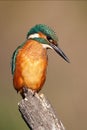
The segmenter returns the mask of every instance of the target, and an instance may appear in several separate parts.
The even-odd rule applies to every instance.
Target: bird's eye
[[[50,36],[47,36],[47,39],[48,41],[56,46],[58,46],[57,42],[53,40]]]
[[[47,36],[47,40],[51,43],[53,43],[54,42],[52,38],[49,36]]]
[[[56,46],[57,46],[59,45],[55,42],[57,41],[55,41],[49,36],[47,36],[47,39],[48,41]]]

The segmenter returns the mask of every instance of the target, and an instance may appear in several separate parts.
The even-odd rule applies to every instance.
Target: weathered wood
[[[64,126],[63,125],[59,119],[57,118],[55,113],[51,105],[48,100],[47,100],[43,94],[40,94],[40,95],[36,93],[33,93],[33,91],[28,89],[26,93],[25,91],[25,98],[20,101],[18,105],[19,110],[22,116],[22,117],[30,129],[31,130],[65,130]]]

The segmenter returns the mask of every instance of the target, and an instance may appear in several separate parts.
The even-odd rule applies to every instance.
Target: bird
[[[50,27],[44,24],[37,24],[30,28],[30,29],[27,34],[25,41],[17,47],[17,48],[13,53],[11,63],[11,70],[13,77],[13,85],[17,92],[20,92],[22,96],[23,94],[23,87],[29,88],[30,89],[35,92],[39,92],[45,83],[47,70],[48,60],[47,50],[50,49],[54,50],[54,51],[62,57],[65,61],[69,63],[70,62],[68,58],[60,48],[58,44],[58,38],[54,30]]]

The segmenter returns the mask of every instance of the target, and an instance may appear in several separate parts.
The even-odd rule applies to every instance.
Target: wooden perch
[[[27,90],[25,93],[25,98],[21,100],[18,104],[18,107],[20,112],[22,116],[22,117],[30,129],[31,130],[65,130],[64,126],[63,125],[60,120],[56,117],[55,113],[51,105],[47,99],[45,98],[43,94],[40,94],[40,95],[36,93],[33,93],[33,91],[28,89]]]

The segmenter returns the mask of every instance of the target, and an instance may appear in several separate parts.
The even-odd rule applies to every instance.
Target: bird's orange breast
[[[40,90],[43,85],[45,81],[46,76],[47,60],[47,53],[45,48],[43,48],[42,44],[41,44],[37,42],[32,40],[28,40],[25,44],[18,52],[16,59],[15,71],[14,72],[13,83],[16,90],[19,91],[25,86],[33,90],[38,91]]]

